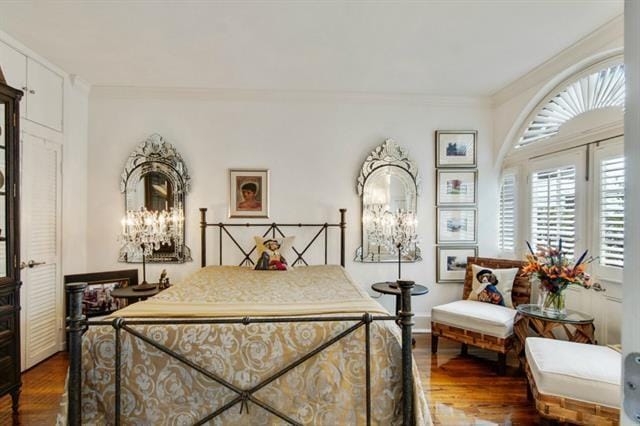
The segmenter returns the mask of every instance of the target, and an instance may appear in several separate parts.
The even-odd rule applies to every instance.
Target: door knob
[[[23,269],[27,267],[30,268],[32,268],[36,266],[45,264],[47,262],[37,262],[33,260],[29,260],[26,264],[23,260],[20,265],[20,269]]]

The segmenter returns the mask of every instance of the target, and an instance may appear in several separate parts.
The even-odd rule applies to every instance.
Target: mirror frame
[[[421,191],[421,178],[416,163],[409,158],[406,150],[399,145],[392,139],[386,139],[383,143],[374,149],[369,155],[364,162],[357,180],[357,193],[360,197],[361,203],[361,242],[360,246],[356,251],[355,261],[365,263],[397,263],[397,258],[372,261],[364,260],[364,237],[365,233],[363,216],[364,214],[364,190],[368,179],[378,170],[385,167],[396,167],[405,171],[412,179],[415,185],[416,209],[416,216],[418,199]],[[422,260],[420,247],[416,242],[414,258],[410,259],[403,258],[401,261],[410,263]]]
[[[151,172],[162,173],[171,182],[175,185],[173,193],[174,200],[173,207],[181,208],[184,214],[186,195],[190,191],[191,179],[183,159],[176,149],[159,134],[152,134],[133,151],[128,158],[121,176],[120,185],[120,190],[124,195],[125,213],[127,209],[127,187],[131,178],[138,175],[142,177]],[[146,263],[183,263],[192,260],[190,248],[185,244],[183,237],[183,243],[175,247],[172,253],[154,253],[146,257]],[[143,261],[138,259],[128,260],[126,251],[120,248],[119,261],[129,263],[140,263]],[[186,223],[183,223],[183,236],[186,228]]]

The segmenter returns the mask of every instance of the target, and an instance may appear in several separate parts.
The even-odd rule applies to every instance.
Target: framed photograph
[[[437,170],[437,205],[471,205],[476,204],[477,180],[477,170]]]
[[[477,208],[437,208],[437,216],[436,239],[437,244],[458,243],[477,243]]]
[[[437,258],[436,283],[460,283],[464,282],[468,257],[477,257],[479,248],[475,247],[437,247]]]
[[[115,289],[138,285],[138,269],[125,270],[71,275],[64,276],[64,284],[75,283],[87,283],[83,296],[83,315],[90,317],[103,316],[111,313],[126,306],[126,300],[112,297],[111,292]],[[67,306],[67,317],[69,314]]]
[[[440,130],[436,132],[436,168],[445,168],[476,167],[476,151],[477,131],[444,131]]]
[[[269,170],[265,169],[229,169],[230,192],[229,207],[229,218],[269,218]]]

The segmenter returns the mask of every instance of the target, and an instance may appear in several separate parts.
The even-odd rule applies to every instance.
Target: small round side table
[[[374,284],[370,287],[375,291],[382,294],[393,295],[395,296],[395,306],[396,316],[402,308],[401,291],[399,287],[391,287],[397,283],[393,282],[379,282]],[[411,296],[423,295],[428,293],[429,289],[426,287],[421,285],[415,284],[411,292]],[[415,339],[412,339],[412,345],[415,346]]]
[[[514,332],[517,338],[514,343],[516,353],[519,357],[522,365],[524,360],[524,347],[526,338],[534,336],[555,339],[559,339],[554,330],[563,329],[569,341],[581,343],[595,344],[594,331],[595,333],[594,319],[592,315],[578,311],[567,309],[565,314],[553,314],[542,310],[542,308],[535,304],[522,304],[516,307],[517,311],[514,323]]]
[[[392,287],[392,285],[396,285],[396,282],[379,282],[374,284],[370,287],[375,291],[382,294],[393,295],[395,296],[395,305],[396,315],[401,309],[401,292],[399,287]],[[411,296],[423,295],[428,293],[430,291],[427,287],[417,284],[415,284],[411,292]]]
[[[149,297],[155,296],[157,294],[161,291],[156,284],[156,287],[149,290],[139,291],[134,291],[134,286],[115,289],[111,291],[111,296],[115,298],[119,298],[126,299],[128,303],[136,302],[138,301],[145,300]]]

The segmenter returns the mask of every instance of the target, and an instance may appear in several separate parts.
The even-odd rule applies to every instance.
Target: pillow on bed
[[[473,264],[472,269],[473,273],[472,290],[468,296],[468,300],[475,300],[513,308],[512,297],[512,290],[515,278],[518,272],[518,268],[502,269],[493,269],[480,266]]]
[[[294,237],[276,238],[268,238],[256,236],[255,239],[258,258],[254,270],[268,270],[285,271],[293,268],[288,263],[283,253],[287,253],[289,249],[293,246]]]

